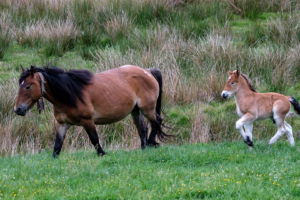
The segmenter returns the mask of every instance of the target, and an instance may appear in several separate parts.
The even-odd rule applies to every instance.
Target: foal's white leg
[[[244,126],[247,139],[247,142],[246,142],[250,149],[252,149],[254,145],[253,146],[252,134],[253,126],[253,122],[249,123],[244,125]]]
[[[253,121],[252,123],[246,124],[244,126],[246,134],[246,136],[250,136],[249,137],[252,142],[252,135],[253,125]]]
[[[274,112],[273,117],[276,123],[278,130],[274,136],[270,139],[268,143],[271,144],[275,143],[281,136],[283,136],[286,131],[287,131],[285,127],[284,118],[283,119],[279,116],[278,115],[276,112]]]
[[[279,129],[278,127],[278,130],[274,136],[270,139],[268,143],[271,144],[275,143],[281,136],[283,136],[285,131],[284,128],[280,127]]]
[[[253,126],[252,124],[255,119],[251,114],[245,114],[243,117],[236,122],[236,129],[239,130],[240,133],[243,138],[244,141],[248,146],[253,147],[252,136],[252,130]],[[245,126],[245,129],[248,133],[251,129],[251,134],[247,133],[250,134],[247,136],[243,129],[243,126]],[[252,125],[252,129],[251,127]]]
[[[286,134],[288,138],[288,140],[291,146],[294,146],[295,142],[294,141],[292,130],[292,128],[288,123],[284,121],[284,123],[286,130]]]

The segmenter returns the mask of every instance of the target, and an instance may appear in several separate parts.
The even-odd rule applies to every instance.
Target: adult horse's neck
[[[239,88],[236,94],[235,93],[235,98],[238,102],[241,98],[245,98],[246,96],[253,95],[254,92],[250,89],[250,87],[248,83],[245,79],[244,77],[240,76],[239,81]]]
[[[58,101],[54,98],[50,88],[49,89],[49,85],[47,83],[47,78],[46,80],[44,76],[45,81],[44,83],[45,89],[44,98],[46,99],[50,102],[51,102],[54,106],[59,107],[64,105]],[[40,83],[41,84],[42,84],[40,76],[39,75],[35,77],[39,78],[38,79]]]

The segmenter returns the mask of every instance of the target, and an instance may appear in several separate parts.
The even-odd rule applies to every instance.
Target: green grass
[[[0,199],[7,199],[127,199],[294,199],[299,197],[300,172],[298,155],[299,149],[296,142],[296,147],[292,148],[287,142],[282,140],[271,146],[267,145],[265,140],[258,142],[254,139],[255,148],[250,151],[242,141],[206,144],[175,146],[163,146],[159,148],[150,148],[143,151],[138,149],[126,151],[121,150],[115,151],[109,151],[105,157],[97,157],[94,151],[63,152],[58,159],[53,159],[50,151],[34,155],[30,155],[0,158]]]

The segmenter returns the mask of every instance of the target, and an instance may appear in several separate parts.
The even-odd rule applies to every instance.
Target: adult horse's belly
[[[122,101],[115,104],[116,105],[108,106],[102,106],[94,111],[94,116],[93,116],[95,124],[100,124],[98,125],[105,124],[109,124],[114,123],[123,119],[128,115],[130,114],[136,104],[137,103],[133,100],[125,102],[121,100]]]
[[[97,117],[98,113],[95,113],[94,122],[96,124],[101,125],[114,123],[119,121],[125,118],[130,112],[128,112],[128,113],[116,116],[98,116]]]

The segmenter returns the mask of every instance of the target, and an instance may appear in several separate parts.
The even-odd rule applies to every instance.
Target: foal
[[[56,139],[53,153],[53,157],[59,156],[67,130],[73,125],[83,126],[96,150],[99,156],[106,154],[101,148],[96,130],[95,124],[110,124],[121,120],[129,114],[131,114],[138,131],[141,141],[141,149],[147,146],[157,146],[158,144],[155,140],[156,134],[160,140],[164,140],[168,135],[161,130],[162,120],[160,116],[161,109],[162,87],[162,76],[160,71],[154,68],[150,69],[143,69],[138,66],[127,65],[122,67],[95,74],[87,70],[74,70],[66,71],[53,67],[38,68],[33,66],[29,69],[23,71],[19,79],[19,90],[14,109],[15,113],[19,115],[24,116],[31,107],[38,101],[39,110],[43,109],[43,96],[53,104],[54,116],[56,120]],[[144,121],[143,115],[150,121],[152,130],[148,140],[147,138],[147,127]]]
[[[276,93],[258,93],[250,82],[247,76],[243,74],[238,70],[231,72],[227,72],[230,76],[221,94],[223,98],[227,99],[234,96],[236,103],[237,114],[241,117],[236,123],[236,129],[238,129],[244,141],[249,147],[253,147],[252,136],[253,123],[255,120],[271,118],[274,124],[276,124],[278,129],[277,133],[269,140],[269,144],[273,144],[282,136],[286,133],[289,142],[291,146],[294,146],[294,140],[292,132],[292,127],[285,121],[285,117],[286,117],[290,110],[290,103],[294,106],[295,111],[300,115],[300,108],[299,104],[295,98],[290,96],[286,96]],[[245,130],[246,131],[242,130],[244,125]]]

